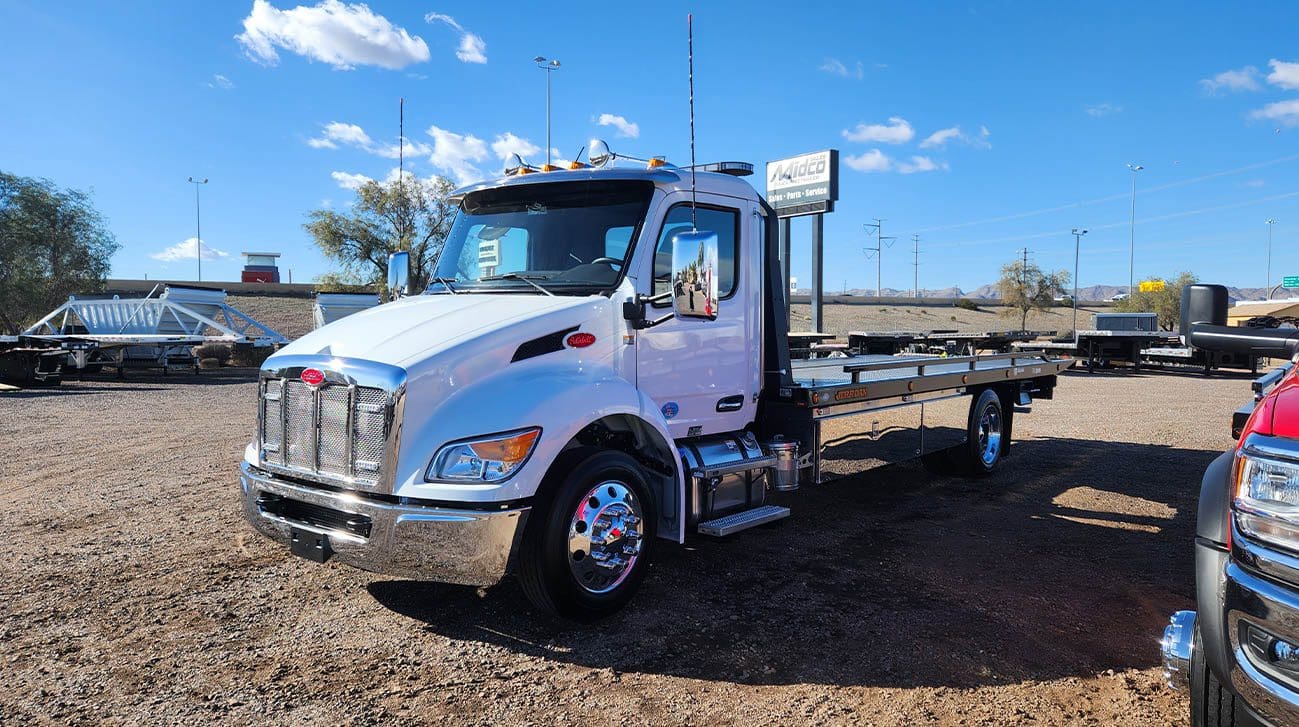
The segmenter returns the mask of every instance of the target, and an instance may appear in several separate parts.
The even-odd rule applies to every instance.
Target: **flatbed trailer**
[[[1211,351],[1192,346],[1172,345],[1166,344],[1143,349],[1140,353],[1144,365],[1175,366],[1199,369],[1207,375],[1218,369],[1246,370],[1257,375],[1261,356],[1229,351]]]
[[[1133,371],[1140,370],[1143,362],[1142,351],[1164,337],[1162,333],[1146,331],[1103,330],[1079,330],[1075,342],[1047,342],[1015,343],[1014,348],[1023,350],[1034,349],[1056,352],[1074,356],[1083,361],[1088,371],[1110,367],[1116,362],[1126,362],[1132,366]]]
[[[848,334],[849,348],[854,354],[896,354],[905,352],[918,353],[945,353],[949,355],[971,356],[983,351],[1011,353],[1016,343],[1027,343],[1042,337],[1054,335],[1054,331],[997,331],[965,332],[945,330],[926,331],[853,331]]]

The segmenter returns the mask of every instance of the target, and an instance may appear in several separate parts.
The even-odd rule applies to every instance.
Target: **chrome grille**
[[[381,388],[330,382],[313,387],[295,378],[263,378],[261,394],[260,440],[263,464],[272,468],[305,475],[312,479],[365,486],[377,485],[381,476],[393,412],[393,396]]]

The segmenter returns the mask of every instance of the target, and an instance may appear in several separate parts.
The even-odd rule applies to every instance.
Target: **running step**
[[[754,527],[788,517],[790,513],[790,508],[772,505],[765,505],[753,509],[740,512],[713,520],[698,523],[698,531],[703,534],[718,537],[724,537]]]

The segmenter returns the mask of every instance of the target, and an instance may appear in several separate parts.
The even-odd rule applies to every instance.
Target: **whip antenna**
[[[688,65],[690,137],[691,175],[691,205],[692,229],[697,231],[696,216],[695,144],[693,92],[693,31],[692,14],[688,14]]]

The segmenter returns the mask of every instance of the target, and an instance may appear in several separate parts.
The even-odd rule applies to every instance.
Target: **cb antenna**
[[[692,230],[697,230],[696,217],[695,143],[693,93],[693,29],[692,14],[688,14],[688,72],[689,94],[690,145],[691,165],[691,204]]]

